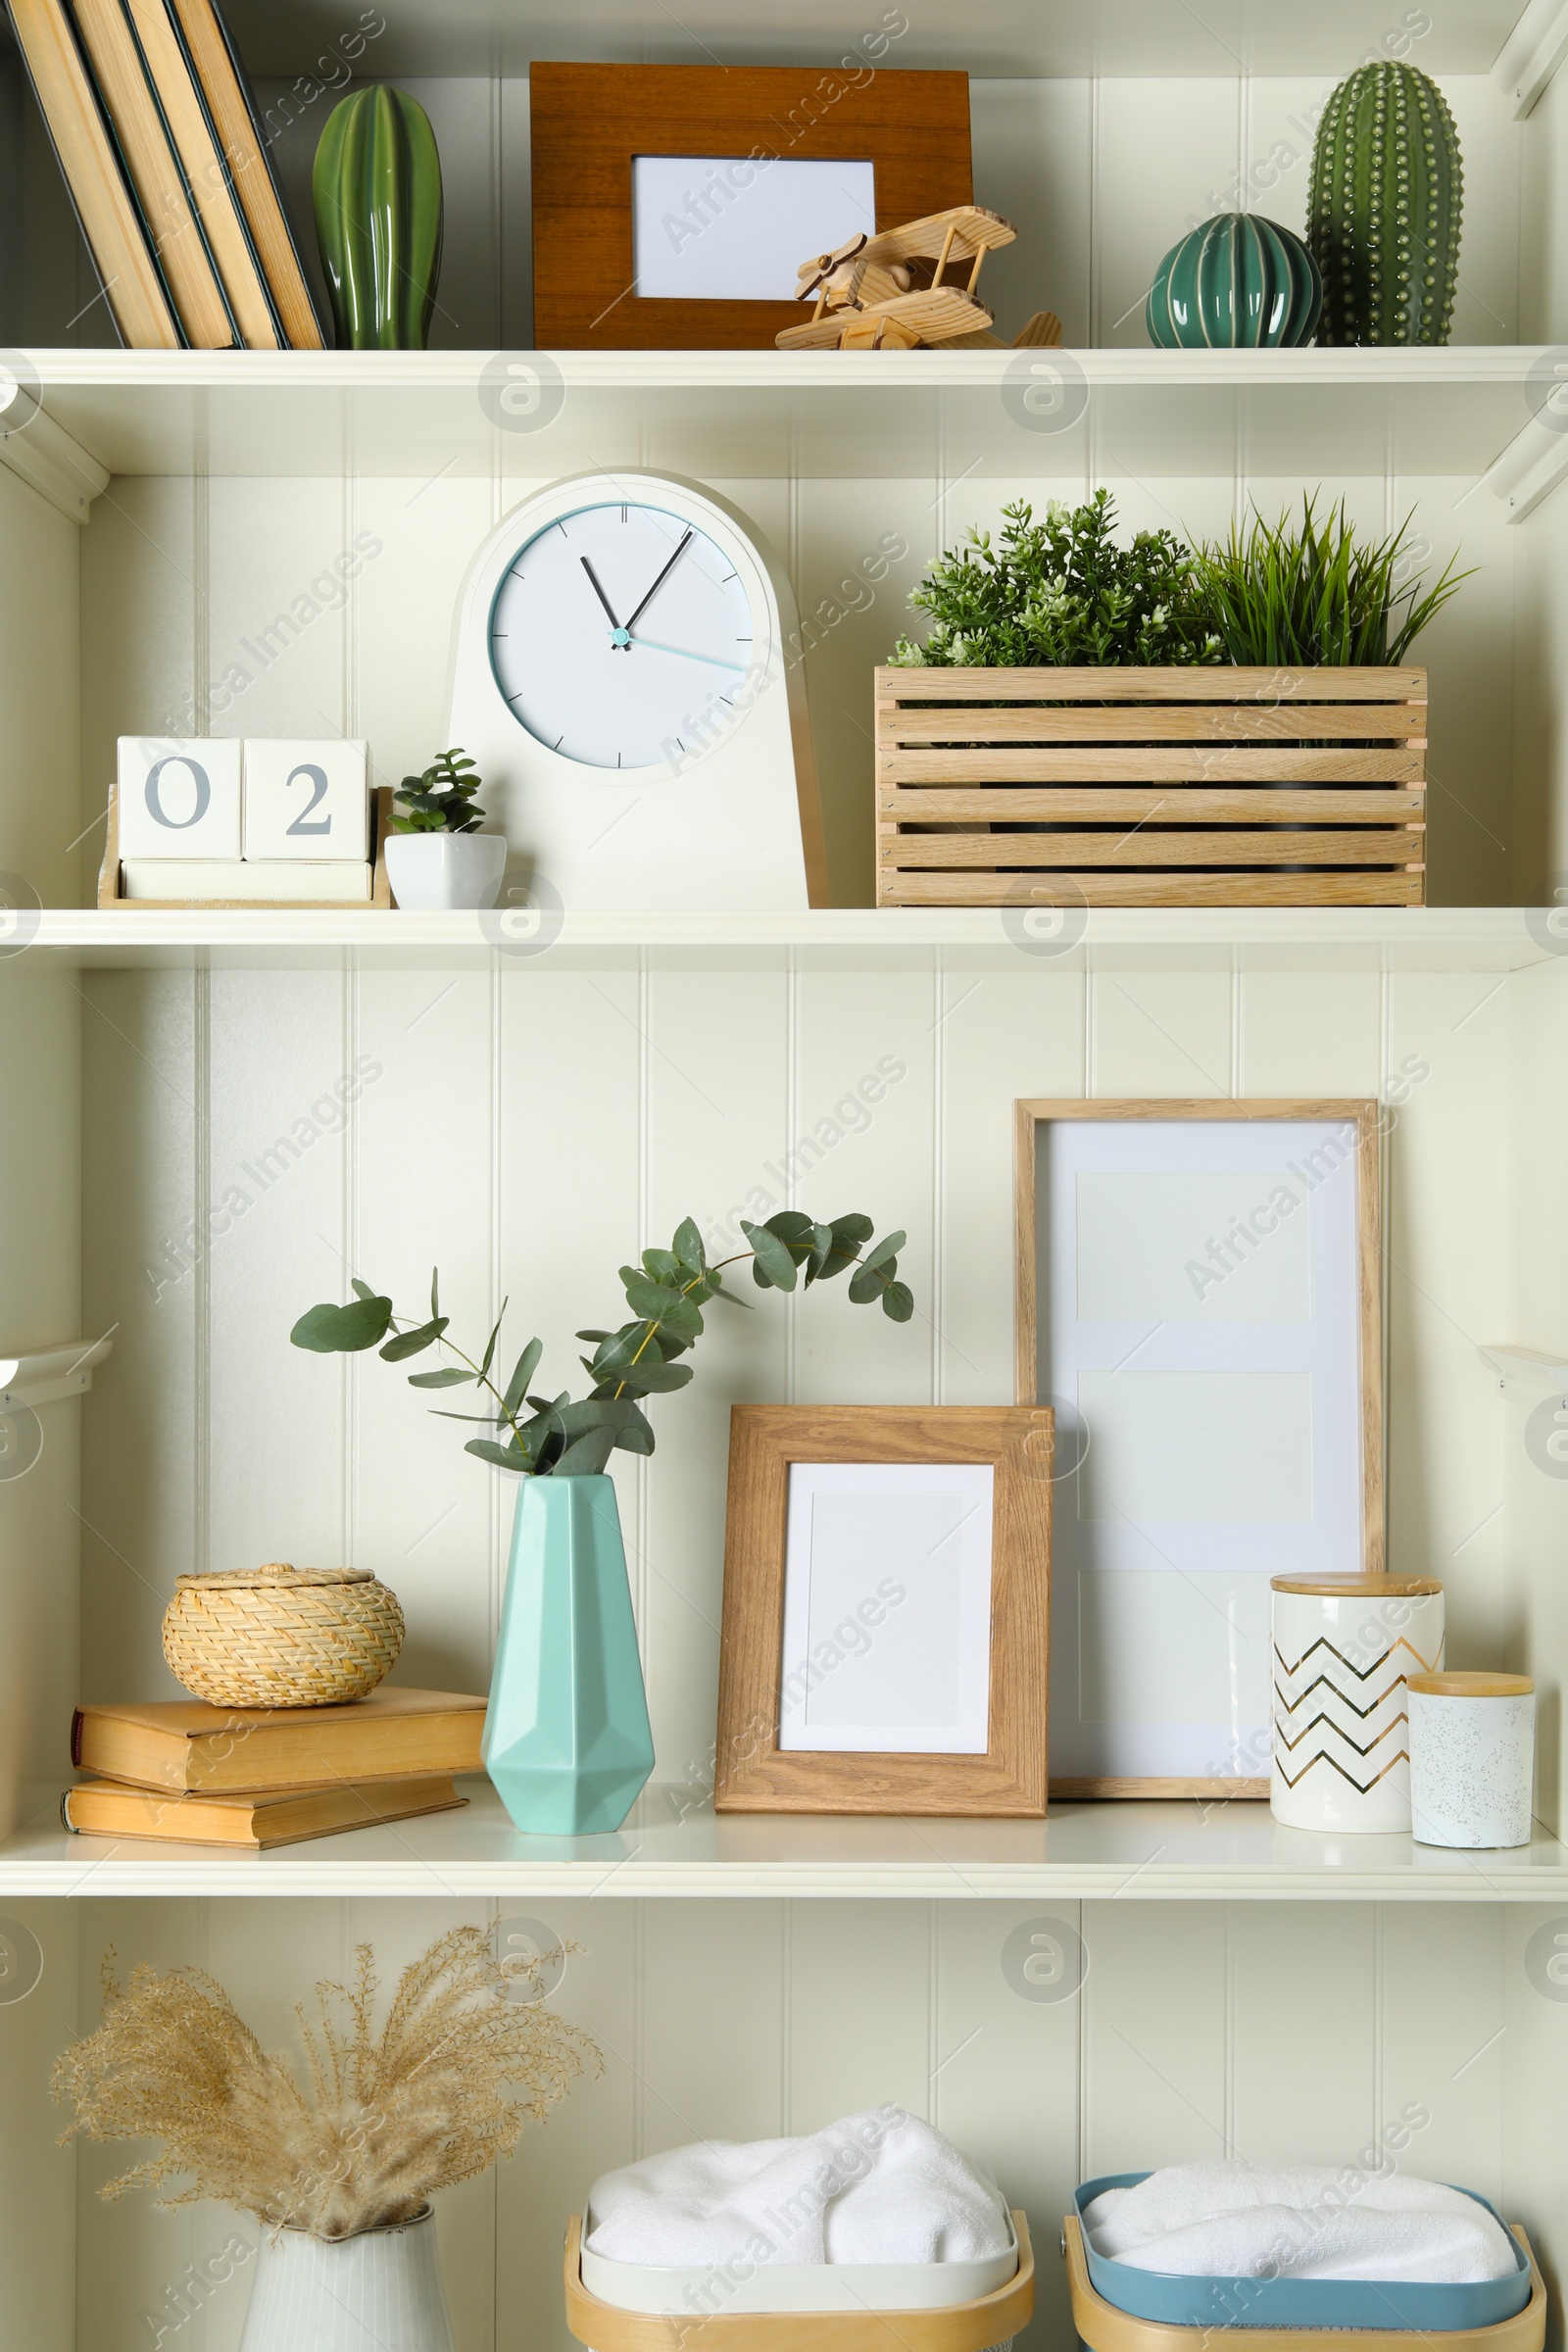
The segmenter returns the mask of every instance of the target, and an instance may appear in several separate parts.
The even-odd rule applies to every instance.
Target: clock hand
[[[693,530],[688,528],[670,559],[663,567],[641,602],[629,617],[625,625],[629,629],[645,610],[693,536]]]
[[[610,621],[618,646],[624,649],[625,635],[612,609],[588,558],[584,555],[580,560],[596,595]]]
[[[739,675],[745,675],[745,666],[720,658],[660,643],[643,638],[634,640],[635,645],[732,670]]]

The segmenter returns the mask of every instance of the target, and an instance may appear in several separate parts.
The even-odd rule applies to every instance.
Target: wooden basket
[[[1426,670],[1219,668],[880,668],[876,671],[877,905],[934,906],[1396,906],[1425,904]]]
[[[937,2309],[803,2313],[647,2314],[625,2310],[592,2294],[581,2281],[581,2217],[570,2218],[564,2248],[565,2317],[572,2335],[595,2352],[987,2352],[1003,2345],[1027,2325],[1035,2306],[1035,2273],[1026,2216],[1017,2209],[1010,2214],[1020,2256],[1015,2276],[988,2297]]]
[[[1071,2311],[1079,2341],[1093,2352],[1201,2352],[1219,2342],[1229,2352],[1542,2352],[1545,2334],[1546,2289],[1523,2227],[1512,2226],[1530,2263],[1532,2292],[1523,2312],[1488,2328],[1434,2330],[1251,2328],[1228,2323],[1222,2327],[1177,2326],[1147,2320],[1113,2307],[1098,2294],[1090,2278],[1078,2216],[1070,2213],[1063,2222],[1062,2252],[1067,2265]]]
[[[204,1576],[181,1575],[164,1620],[164,1653],[172,1673],[185,1688],[215,1705],[250,1708],[292,1708],[338,1704],[364,1696],[382,1681],[400,1652],[406,1628],[396,1596],[365,1569],[304,1569],[274,1562],[261,1568]]]

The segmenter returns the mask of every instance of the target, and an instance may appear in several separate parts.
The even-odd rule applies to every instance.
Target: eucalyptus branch
[[[392,1298],[355,1278],[351,1303],[315,1305],[292,1328],[292,1344],[317,1353],[361,1352],[377,1347],[384,1361],[399,1362],[434,1347],[459,1360],[408,1376],[411,1387],[431,1390],[473,1384],[498,1409],[474,1415],[431,1407],[442,1417],[478,1423],[496,1435],[467,1440],[466,1451],[521,1474],[580,1475],[603,1471],[613,1447],[648,1455],[656,1443],[641,1400],[690,1384],[694,1369],[678,1360],[704,1333],[703,1308],[714,1299],[745,1305],[723,1283],[724,1269],[749,1261],[757,1287],[789,1291],[851,1272],[848,1296],[857,1306],[877,1301],[892,1321],[906,1322],[913,1313],[912,1294],[897,1273],[903,1231],[874,1240],[871,1219],[856,1213],[822,1225],[800,1211],[786,1210],[760,1224],[740,1221],[750,1247],[710,1265],[694,1220],[683,1219],[668,1250],[644,1250],[641,1266],[622,1266],[620,1277],[633,1319],[615,1329],[578,1332],[595,1353],[579,1359],[593,1386],[583,1398],[528,1395],[544,1347],[538,1338],[528,1341],[503,1392],[491,1374],[507,1301],[477,1361],[448,1339],[449,1319],[440,1311],[438,1274],[432,1273],[429,1318],[417,1322],[395,1311]]]

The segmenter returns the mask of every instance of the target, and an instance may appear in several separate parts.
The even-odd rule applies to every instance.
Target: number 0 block
[[[241,801],[241,746],[238,740],[122,737],[118,743],[119,846],[121,858],[238,859],[242,853]]]
[[[316,740],[247,739],[244,745],[244,855],[247,859],[297,859],[315,861],[367,861],[368,853],[368,749],[364,740],[327,739]]]

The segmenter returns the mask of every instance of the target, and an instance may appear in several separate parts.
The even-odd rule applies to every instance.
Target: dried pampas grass
[[[74,2104],[76,2120],[63,2138],[159,2140],[160,2150],[105,2185],[108,2199],[144,2185],[159,2189],[166,2205],[213,2198],[242,2208],[271,2228],[295,2228],[326,2240],[411,2220],[436,2190],[473,2177],[514,2148],[526,2121],[543,2122],[591,2058],[597,2073],[603,2062],[592,2037],[536,1999],[515,2001],[518,1979],[497,1961],[483,1933],[468,1926],[446,1934],[404,1971],[379,2034],[372,2023],[377,1983],[371,1946],[361,1945],[353,1986],[318,1984],[314,2021],[297,2008],[307,2080],[304,2090],[289,2060],[265,2052],[219,1984],[200,1970],[136,1968],[123,1990],[115,1980],[113,1953],[104,1962],[105,2016],[101,2027],[62,2054],[51,2078],[55,2098]]]

